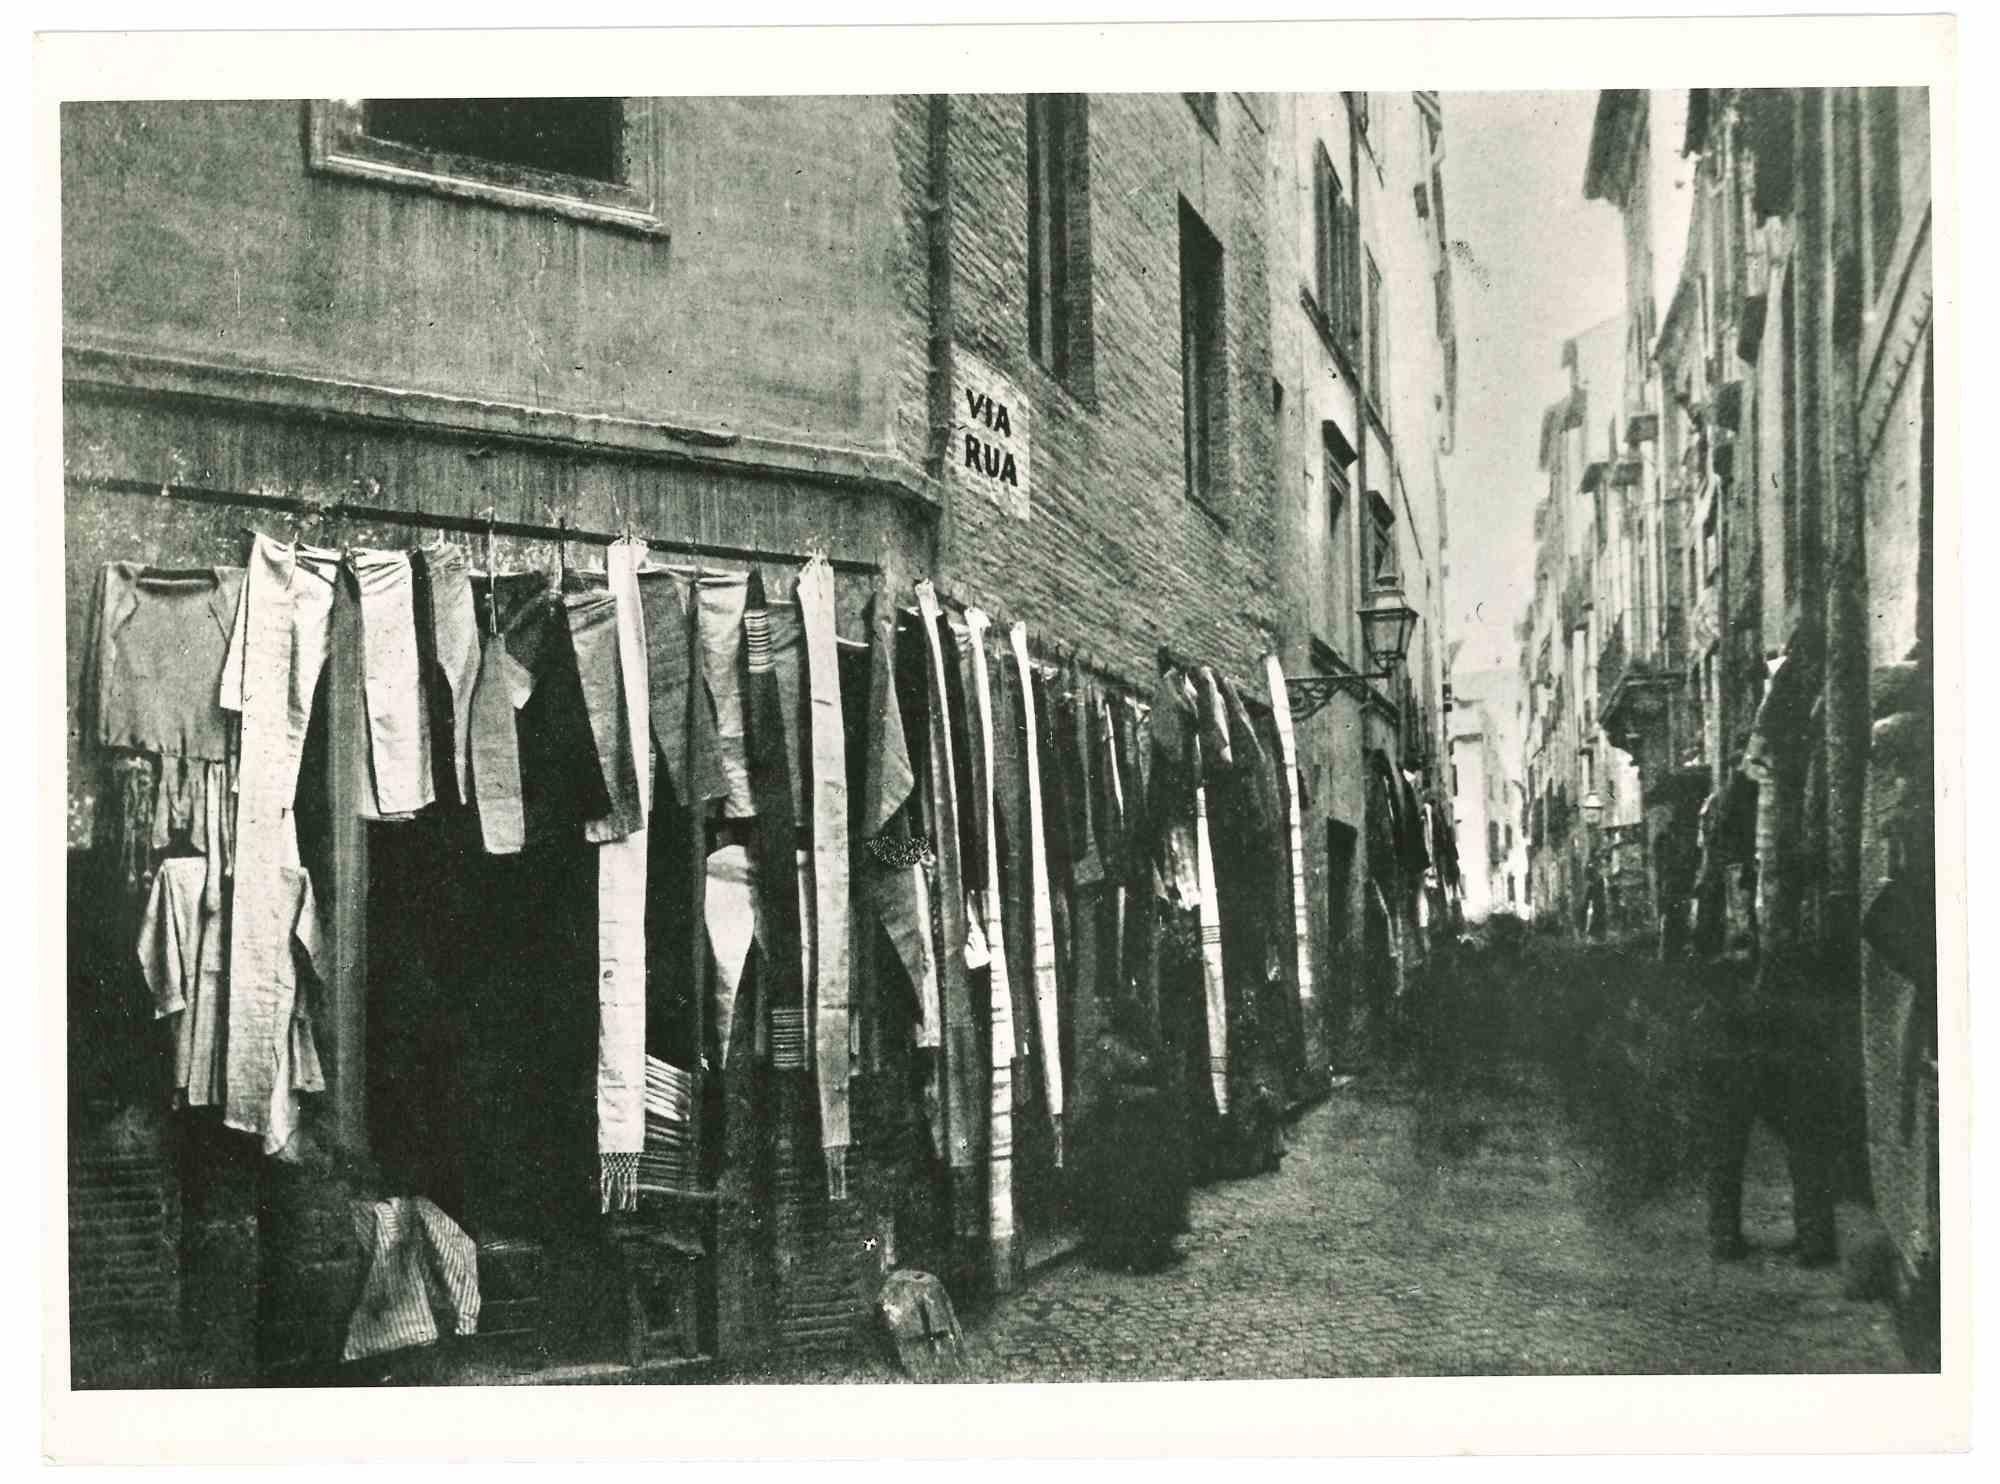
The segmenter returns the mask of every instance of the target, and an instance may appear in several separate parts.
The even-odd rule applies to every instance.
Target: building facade
[[[1305,1035],[1286,1073],[1296,1097],[1349,1051],[1366,937],[1369,767],[1394,775],[1402,831],[1420,830],[1406,800],[1443,814],[1443,487],[1453,373],[1438,101],[1428,95],[1181,95],[71,104],[63,116],[65,466],[70,697],[72,1344],[78,1384],[236,1383],[322,1373],[359,1273],[348,1209],[385,1182],[398,1066],[380,968],[402,940],[397,850],[331,792],[313,869],[331,944],[315,1014],[327,1091],[306,1099],[302,1158],[282,1163],[163,1104],[156,1047],[125,1003],[131,944],[94,861],[107,790],[82,725],[93,577],[109,561],[191,570],[242,562],[245,526],[330,547],[397,548],[486,530],[485,563],[557,569],[621,531],[724,570],[756,569],[783,599],[810,553],[832,559],[841,629],[865,633],[870,605],[927,577],[953,612],[978,606],[1143,709],[1163,664],[1213,666],[1272,724],[1266,654],[1289,676],[1374,671],[1355,609],[1397,593],[1419,614],[1406,665],[1297,724],[1312,973],[1285,972]],[[781,1265],[762,1246],[769,1189],[727,1173],[675,1247],[699,1265],[687,1350],[727,1360],[855,1341],[888,1266],[916,1260],[956,1275],[933,1172],[911,1152],[906,1063],[860,1036],[853,1088],[856,1199],[814,1207]],[[627,1362],[618,1258],[569,1194],[502,1183],[483,1198],[466,1177],[494,1334],[578,1360]],[[444,1054],[478,1086],[588,1122],[589,1000],[480,1025]],[[1061,1240],[1064,1217],[1045,1156],[1024,1148],[1023,1261]],[[1417,954],[1438,902],[1407,879],[1387,901],[1397,961]],[[1083,1004],[1069,1034],[1082,1047],[1094,1029]]]
[[[1456,335],[1446,231],[1442,107],[1435,94],[1278,95],[1271,120],[1270,406],[1278,431],[1277,528],[1272,570],[1286,618],[1278,637],[1285,672],[1321,688],[1325,708],[1300,723],[1299,763],[1311,814],[1306,850],[1318,915],[1312,928],[1322,974],[1326,1060],[1343,1071],[1360,1063],[1383,1001],[1419,960],[1433,905],[1395,884],[1381,845],[1392,834],[1387,793],[1408,773],[1418,805],[1448,811],[1444,617],[1447,530],[1442,469],[1456,415]],[[1368,650],[1367,609],[1404,604],[1416,614],[1404,661],[1385,670]]]
[[[1932,451],[1929,97],[1921,88],[1605,92],[1600,100],[1585,192],[1622,210],[1632,272],[1627,305],[1649,386],[1628,442],[1641,463],[1658,469],[1659,515],[1648,561],[1668,605],[1650,665],[1613,651],[1605,723],[1640,760],[1659,911],[1683,915],[1696,885],[1706,818],[1717,885],[1715,933],[1753,953],[1767,980],[1808,983],[1830,1030],[1801,1052],[1822,1062],[1830,1097],[1823,1121],[1846,1195],[1869,1196],[1898,1255],[1898,1302],[1914,1357],[1936,1357],[1935,922],[1930,635]],[[1683,161],[1685,212],[1665,222],[1647,188],[1669,152]]]
[[[1452,682],[1452,757],[1450,777],[1465,917],[1475,923],[1497,913],[1531,920],[1527,843],[1521,821],[1527,785],[1522,775],[1519,730],[1522,703],[1518,672],[1506,668],[1476,671],[1454,671]]]

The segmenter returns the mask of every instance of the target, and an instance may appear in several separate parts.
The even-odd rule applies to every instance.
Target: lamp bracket
[[[1371,674],[1349,673],[1324,673],[1285,676],[1287,694],[1295,722],[1306,720],[1324,708],[1335,696],[1345,694],[1364,704],[1372,702],[1395,709],[1373,687],[1373,682],[1387,682],[1391,677],[1389,672]]]

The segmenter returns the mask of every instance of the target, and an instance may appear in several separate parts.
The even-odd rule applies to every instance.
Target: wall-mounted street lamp
[[[1376,670],[1368,674],[1328,673],[1284,677],[1295,721],[1301,721],[1319,712],[1336,694],[1349,694],[1358,700],[1383,699],[1371,689],[1372,683],[1389,681],[1405,657],[1419,614],[1408,606],[1399,587],[1380,588],[1370,604],[1357,610],[1362,623],[1364,646]]]

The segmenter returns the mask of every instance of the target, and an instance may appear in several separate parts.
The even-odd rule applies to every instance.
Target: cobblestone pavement
[[[967,1325],[970,1377],[1019,1381],[1528,1374],[1701,1374],[1904,1370],[1887,1309],[1843,1296],[1841,1270],[1801,1271],[1779,1250],[1791,1232],[1782,1156],[1760,1130],[1746,1183],[1745,1227],[1754,1255],[1737,1265],[1709,1261],[1699,1196],[1678,1193],[1637,1204],[1615,1200],[1571,1141],[1540,1073],[1526,1069],[1478,1073],[1439,1096],[1390,1087],[1343,1090],[1298,1121],[1280,1172],[1198,1191],[1181,1266],[1149,1277],[1100,1271],[1079,1260],[1054,1268]],[[1843,1237],[1866,1218],[1843,1208]]]

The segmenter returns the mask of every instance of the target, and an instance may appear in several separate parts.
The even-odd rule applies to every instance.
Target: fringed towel
[[[645,1027],[647,831],[643,822],[651,768],[635,766],[641,822],[636,830],[598,845],[599,1043],[597,1094],[600,1211],[632,1211],[637,1205],[637,1156],[644,1147]],[[625,740],[620,752],[630,758],[634,741],[650,738],[643,616],[636,572],[646,548],[642,542],[615,542],[606,554],[609,585],[616,607],[620,708],[616,721]]]
[[[814,968],[812,1010],[821,1134],[830,1200],[847,1198],[846,1155],[850,1143],[849,1076],[851,1066],[849,993],[850,868],[846,748],[835,629],[833,569],[824,557],[814,557],[801,572],[798,590],[807,661],[812,762]]]

